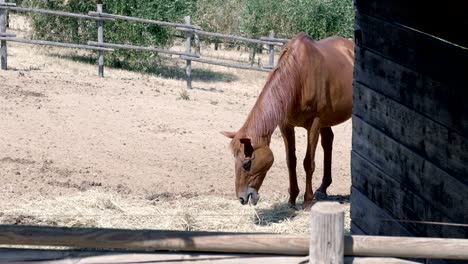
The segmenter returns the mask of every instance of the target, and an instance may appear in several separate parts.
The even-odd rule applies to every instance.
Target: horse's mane
[[[239,139],[243,137],[250,138],[254,145],[260,141],[265,140],[269,141],[271,135],[274,131],[277,125],[286,121],[287,115],[295,104],[299,102],[301,94],[300,94],[303,84],[300,61],[300,45],[297,45],[298,42],[309,41],[313,40],[305,34],[301,33],[290,41],[281,54],[276,67],[269,75],[265,84],[256,102],[248,116],[244,124],[233,139],[230,145],[235,155],[240,148],[240,144]]]

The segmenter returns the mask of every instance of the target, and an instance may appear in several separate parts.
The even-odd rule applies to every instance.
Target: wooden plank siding
[[[355,8],[360,12],[364,14],[379,16],[381,18],[414,28],[429,34],[434,35],[460,45],[468,47],[468,40],[465,30],[459,30],[468,28],[468,21],[466,18],[466,12],[468,9],[468,1],[449,0],[441,2],[437,1],[425,1],[421,0],[405,1],[383,0],[360,0],[355,2]],[[442,20],[441,14],[451,14],[444,16]]]
[[[374,204],[383,209],[387,212],[391,212],[391,216],[387,219],[381,218],[376,220],[385,226],[390,221],[396,221],[411,233],[429,237],[438,237],[441,233],[445,234],[449,237],[463,237],[468,234],[468,227],[462,227],[442,225],[425,224],[420,222],[457,222],[447,216],[440,213],[440,209],[433,205],[431,201],[425,199],[416,192],[411,190],[403,183],[399,182],[389,175],[375,166],[357,153],[353,151],[352,156],[355,165],[352,168],[354,187],[371,200]],[[362,176],[367,174],[367,178]]]
[[[468,238],[468,54],[466,32],[468,20],[462,18],[468,3],[423,3],[419,1],[409,2],[401,0],[355,0],[355,62],[353,88],[353,128],[352,159],[351,233],[374,235]],[[443,13],[447,14],[452,11],[448,19],[438,19]]]
[[[468,147],[468,139],[440,124],[412,110],[400,103],[372,90],[359,82],[354,83],[354,114],[362,119],[367,123],[378,128],[387,135],[410,149],[418,155],[433,163],[459,180],[464,184],[468,185]]]
[[[466,83],[459,83],[455,88],[449,87],[427,76],[399,64],[366,47],[356,47],[355,57],[354,80],[365,85],[382,94],[404,105],[461,134],[468,138],[468,105],[465,98],[468,98],[468,89],[466,89]]]
[[[352,233],[355,234],[375,235],[398,236],[411,236],[411,233],[399,223],[394,221],[381,221],[384,219],[394,219],[391,215],[383,209],[379,207],[371,200],[354,186],[353,185],[351,192],[352,193],[350,201],[352,205],[351,209],[352,227]]]
[[[454,89],[463,94],[468,94],[463,85],[457,89],[462,80],[467,81],[468,77],[466,71],[468,64],[468,49],[458,47],[452,44],[410,28],[368,15],[360,13],[358,10],[355,16],[355,30],[360,30],[363,38],[359,40],[359,45],[366,47],[399,64],[418,72],[431,77],[435,80],[455,86]]]
[[[353,120],[353,150],[383,171],[400,184],[392,183],[401,190],[403,196],[408,196],[399,199],[408,199],[408,205],[395,202],[393,210],[388,211],[398,220],[417,220],[456,223],[468,223],[468,215],[466,209],[468,205],[468,186],[459,181],[436,166],[389,137],[383,132],[371,126],[355,116]],[[363,180],[374,181],[378,176],[356,168],[364,165],[353,155],[352,166],[353,187],[364,193],[365,191],[359,181]],[[431,236],[454,237],[462,238],[468,236],[468,227],[461,233],[451,232],[449,236],[445,233],[431,232]],[[410,204],[416,198],[409,190],[418,195],[430,205],[436,207],[432,210],[423,205],[418,208],[419,204]],[[405,213],[399,212],[398,207],[408,206]],[[368,196],[375,203],[379,206],[386,201],[374,200]],[[370,188],[379,188],[371,185]],[[446,218],[443,216],[451,216]]]

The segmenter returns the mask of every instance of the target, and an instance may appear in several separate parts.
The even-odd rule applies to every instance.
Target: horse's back
[[[322,125],[327,126],[332,126],[345,121],[349,118],[352,112],[352,79],[354,64],[354,42],[348,39],[337,36],[330,37],[317,41],[304,34],[298,34],[291,42],[290,48],[296,48],[298,52],[302,54],[302,60],[303,70],[308,71],[303,73],[308,80],[306,85],[302,87],[302,98],[301,115],[306,115],[308,119],[318,115],[321,119]],[[312,112],[305,113],[303,109],[310,109]]]
[[[328,54],[340,60],[342,55],[351,65],[351,68],[354,64],[354,48],[355,46],[353,41],[339,36],[334,36],[323,39],[316,43],[319,48],[325,53],[326,56]]]

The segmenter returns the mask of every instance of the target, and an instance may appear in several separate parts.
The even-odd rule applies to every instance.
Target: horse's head
[[[269,147],[267,142],[261,142],[253,144],[251,139],[233,132],[221,132],[225,136],[232,139],[231,146],[235,159],[235,176],[236,174],[235,185],[236,195],[240,202],[244,205],[248,203],[249,199],[252,199],[252,203],[255,205],[259,198],[258,192],[266,175],[267,171],[271,168],[274,160],[273,154]]]

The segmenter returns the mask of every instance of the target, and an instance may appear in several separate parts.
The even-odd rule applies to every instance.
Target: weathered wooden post
[[[199,35],[195,33],[194,35],[195,47],[195,52],[196,54],[200,54],[201,52],[201,46],[200,42]]]
[[[186,65],[187,83],[187,87],[188,89],[192,89],[192,84],[191,65],[191,60],[186,60]],[[191,53],[191,37],[192,33],[190,31],[186,31],[186,51],[187,53]],[[190,25],[191,23],[191,17],[189,16],[184,16],[185,24]]]
[[[326,264],[336,263],[340,264],[344,264],[344,208],[337,202],[318,202],[311,208],[311,220],[309,258],[309,263]]]
[[[98,76],[100,77],[104,77],[104,51],[100,50],[101,51],[98,51],[99,56],[98,61]],[[99,20],[97,21],[98,33],[98,40],[97,38],[98,43],[103,43],[104,41],[104,36],[103,23],[105,23],[101,20]],[[103,11],[103,5],[101,0],[98,0],[97,3],[97,11],[98,13],[102,13]]]
[[[1,69],[3,70],[7,70],[7,41],[5,40],[1,40],[0,43]],[[0,35],[2,35],[6,34],[7,16],[7,10],[3,9],[0,9]],[[0,5],[5,4],[5,0],[0,0]]]
[[[274,45],[269,45],[269,66],[272,68],[274,68],[275,64],[274,66]],[[275,36],[275,34],[273,30],[271,32],[270,30],[269,38],[274,38]],[[271,39],[270,41],[272,41]]]
[[[253,66],[255,62],[255,58],[257,46],[255,43],[252,43],[249,45],[251,50],[250,49],[250,54],[249,58],[250,60],[251,66]]]

